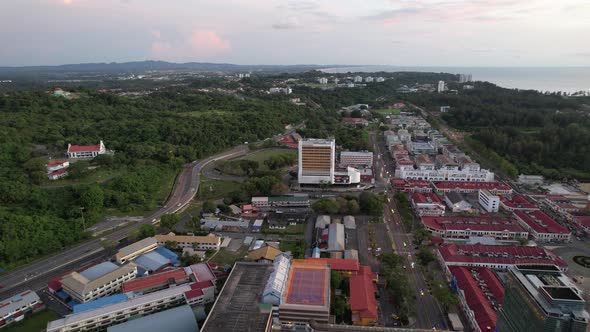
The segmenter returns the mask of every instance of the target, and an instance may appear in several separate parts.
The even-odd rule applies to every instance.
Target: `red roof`
[[[54,291],[59,291],[62,287],[62,285],[60,279],[58,278],[59,279],[55,279],[48,282],[48,288]]]
[[[432,182],[436,189],[445,190],[480,190],[484,189],[493,190],[512,191],[511,187],[503,183],[496,181],[488,182],[466,181],[467,182],[451,181],[434,181]]]
[[[377,320],[378,316],[377,308],[378,304],[375,298],[376,287],[373,281],[375,277],[371,270],[363,267],[362,272],[356,275],[351,276],[349,280],[350,294],[349,302],[353,316],[353,322],[354,320],[355,312],[358,312],[359,318],[365,318]]]
[[[47,163],[48,166],[57,166],[62,165],[67,162],[69,161],[65,160],[62,160],[50,159],[52,160],[48,160]]]
[[[341,121],[348,123],[362,123],[367,122],[367,120],[363,118],[357,118],[345,117],[341,119],[343,120]]]
[[[486,231],[493,231],[526,232],[515,220],[506,218],[465,217],[460,217],[442,216],[440,217],[422,217],[423,224],[428,228],[437,230],[441,232],[449,230],[463,230]]]
[[[577,223],[587,228],[590,227],[590,216],[575,216],[574,219]]]
[[[101,147],[99,143],[95,145],[70,145],[68,148],[68,153],[71,152],[99,152]]]
[[[514,195],[511,200],[504,196],[501,197],[501,202],[507,207],[513,209],[526,209],[530,210],[534,209],[538,209],[537,205],[536,205],[528,200],[525,196],[521,195]]]
[[[188,281],[188,277],[183,269],[173,270],[156,274],[146,277],[134,279],[134,280],[124,283],[122,291],[124,293],[136,291],[145,289],[168,283],[169,280],[173,279],[175,284],[176,284],[182,281],[180,280],[187,279]]]
[[[546,214],[539,210],[529,211],[522,211],[518,210],[513,212],[514,214],[538,233],[546,233],[567,234],[571,232],[563,226],[558,223],[553,219]]]
[[[191,289],[191,290],[184,293],[185,297],[188,299],[192,299],[198,297],[203,296],[204,293],[203,293],[202,289]]]
[[[552,252],[541,247],[521,246],[490,245],[476,244],[466,244],[462,245],[445,243],[439,247],[439,251],[444,261],[449,265],[453,265],[453,263],[470,263],[475,265],[479,264],[520,265],[556,265],[560,267],[567,267],[567,263]]]
[[[328,264],[332,270],[341,271],[359,271],[360,267],[359,265],[359,261],[355,259],[350,259],[328,258],[308,258],[304,260],[307,262],[315,262],[319,263]]]
[[[437,195],[433,193],[413,193],[409,196],[411,196],[411,200],[416,204],[435,204],[444,205],[443,203]]]
[[[52,176],[56,176],[61,175],[67,173],[67,169],[66,168],[62,168],[62,169],[57,170],[50,173],[49,175]]]

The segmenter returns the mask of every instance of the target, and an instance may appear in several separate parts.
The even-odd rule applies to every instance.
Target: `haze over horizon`
[[[590,30],[590,3],[583,0],[569,0],[557,2],[550,0],[395,0],[370,0],[361,4],[352,0],[205,0],[196,2],[188,0],[163,1],[153,0],[5,0],[0,5],[0,37],[4,44],[0,51],[0,66],[56,65],[74,63],[139,61],[149,59],[177,62],[206,62],[244,64],[340,64],[363,65],[437,66],[590,66],[590,48],[581,42]]]

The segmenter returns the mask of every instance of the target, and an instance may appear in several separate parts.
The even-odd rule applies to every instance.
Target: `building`
[[[117,263],[123,264],[143,254],[151,251],[157,249],[158,245],[156,238],[152,237],[148,237],[120,249],[115,256]]]
[[[377,290],[376,284],[373,282],[376,280],[376,276],[368,266],[362,266],[359,274],[353,275],[349,277],[350,297],[348,301],[352,314],[352,321],[353,325],[368,326],[378,325],[378,303],[375,297]]]
[[[303,261],[309,264],[316,264],[323,265],[327,264],[331,270],[336,271],[344,275],[349,275],[358,274],[361,269],[361,267],[358,260],[354,259],[330,258],[308,258]]]
[[[471,82],[472,80],[472,74],[459,74],[459,83],[464,83]]]
[[[382,82],[386,81],[385,80],[385,78],[381,77],[377,77],[375,81],[379,83]]]
[[[165,271],[141,278],[139,278],[123,283],[122,288],[122,292],[125,293],[132,292],[138,294],[146,294],[150,293],[189,282],[190,280],[189,276],[184,269],[177,269],[175,270],[171,270]]]
[[[544,204],[548,207],[555,212],[562,214],[579,213],[583,211],[583,208],[586,208],[587,206],[582,207],[574,205],[571,199],[561,195],[546,195],[542,202]]]
[[[427,181],[423,180],[398,179],[393,179],[391,180],[393,187],[394,191],[398,191],[408,193],[419,192],[424,193],[428,193],[432,192],[432,187]]]
[[[270,308],[264,310],[259,304],[266,285],[266,280],[268,280],[274,268],[273,265],[263,263],[241,262],[236,262],[233,267],[206,320],[201,328],[201,332],[222,332],[245,331],[268,331],[272,323],[271,321],[272,317]]]
[[[489,190],[485,189],[479,191],[479,195],[478,196],[479,200],[479,204],[488,212],[490,213],[499,211],[500,201],[500,200],[499,196],[491,194]]]
[[[281,305],[283,295],[286,290],[287,279],[291,265],[290,255],[282,254],[273,258],[273,270],[267,282],[262,295],[262,303],[269,304],[275,306]]]
[[[328,140],[322,139],[307,139],[299,141],[298,180],[300,184],[310,184],[333,183],[334,179],[335,141],[332,139]]]
[[[353,78],[353,82],[356,83],[361,83],[363,80],[364,79],[360,76],[356,76]]]
[[[344,117],[343,119],[342,117],[342,121],[344,124],[356,127],[365,127],[369,125],[369,121],[363,118]]]
[[[481,237],[492,237],[499,240],[508,240],[527,239],[529,234],[513,219],[501,218],[462,217],[455,217],[444,216],[440,217],[425,217],[421,218],[423,224],[426,230],[430,231],[433,235],[445,238],[467,239],[474,236]]]
[[[57,180],[61,178],[65,177],[69,174],[68,173],[67,169],[63,168],[65,169],[60,169],[47,174],[49,180]]]
[[[333,223],[329,225],[328,246],[328,251],[343,251],[345,248],[345,239],[344,224],[337,224]]]
[[[27,314],[35,312],[45,308],[45,306],[37,294],[31,290],[27,290],[11,297],[0,302],[0,328],[12,323],[15,322],[21,321]]]
[[[204,281],[192,283],[190,285],[190,290],[184,293],[184,296],[187,303],[192,306],[201,306],[213,302],[215,298],[216,286],[214,281],[208,280],[210,281]]]
[[[537,205],[533,203],[523,195],[517,194],[510,198],[506,196],[502,196],[500,199],[500,205],[503,209],[507,211],[512,212],[519,210],[526,211],[533,211],[539,209]]]
[[[108,327],[106,332],[158,332],[163,331],[186,332],[191,332],[198,331],[198,325],[193,311],[189,305],[184,305],[182,306],[166,310],[119,324]]]
[[[47,332],[73,332],[93,330],[103,330],[107,327],[125,322],[133,317],[144,316],[156,312],[186,304],[184,293],[191,290],[190,285],[181,285],[145,295],[132,297],[125,301],[103,306],[95,309],[72,314],[68,315],[63,318],[49,322],[47,326]]]
[[[267,215],[267,218],[269,229],[285,229],[289,226],[305,223],[308,216],[308,211],[306,207],[304,212],[300,209],[291,208],[291,209],[280,210],[276,210],[271,212]]]
[[[282,253],[279,249],[269,245],[265,245],[257,249],[250,251],[246,257],[246,260],[251,261],[270,263],[274,263],[276,256]]]
[[[587,332],[589,316],[585,309],[586,304],[581,291],[576,288],[568,277],[561,272],[559,268],[552,266],[515,266],[510,268],[505,283],[505,293],[503,305],[499,311],[497,329],[503,332],[534,332],[538,331],[575,332]]]
[[[102,140],[96,145],[88,145],[90,146],[76,145],[68,144],[67,154],[68,158],[77,159],[81,159],[94,158],[99,155],[107,153],[105,146]]]
[[[341,185],[345,185],[354,184],[360,183],[361,179],[361,172],[355,168],[351,167],[347,167],[346,169],[340,170],[334,170],[333,184]]]
[[[282,325],[291,326],[307,326],[312,319],[319,323],[328,323],[330,314],[330,268],[325,264],[315,264],[309,263],[304,260],[294,260],[291,265],[287,282],[286,290],[283,294],[279,308],[279,318]]]
[[[223,219],[211,217],[201,218],[200,222],[202,230],[213,230],[236,229],[247,229],[250,224],[249,220],[240,218],[229,219]]]
[[[518,182],[519,184],[532,185],[542,185],[544,182],[544,177],[540,175],[525,175],[521,174],[518,178]]]
[[[373,77],[369,76],[365,78],[365,82],[367,83],[370,83],[374,81]]]
[[[434,155],[436,153],[436,149],[433,143],[431,142],[426,142],[414,141],[408,140],[406,143],[407,148],[410,153],[411,154],[415,155],[424,154]]]
[[[562,270],[567,270],[567,263],[552,252],[542,247],[520,246],[494,245],[472,244],[466,244],[462,245],[445,243],[440,246],[437,252],[437,257],[441,263],[441,266],[454,266],[483,267],[495,269],[506,269],[511,266],[517,265],[544,266],[551,266],[556,265]]]
[[[160,270],[172,264],[171,259],[160,254],[156,250],[143,254],[131,261],[138,266],[138,277],[149,273],[150,274]]]
[[[173,233],[167,234],[158,234],[154,237],[158,245],[165,245],[168,243],[175,243],[177,247],[182,248],[192,248],[196,250],[204,251],[211,250],[219,250],[221,243],[221,238],[213,234],[209,234],[205,236],[181,235],[177,235]]]
[[[452,281],[450,286],[456,290],[460,302],[460,306],[473,330],[477,332],[487,332],[496,331],[495,327],[497,319],[496,311],[500,309],[504,299],[504,288],[492,270],[485,268],[470,268],[459,266],[449,266]]]
[[[437,88],[437,92],[440,93],[444,92],[446,90],[445,83],[445,82],[441,80],[441,81],[438,82]]]
[[[452,212],[456,213],[461,212],[469,212],[472,210],[472,206],[463,196],[463,195],[457,192],[448,192],[444,194],[444,198],[445,202]]]
[[[253,207],[262,209],[265,208],[288,207],[309,207],[310,203],[309,196],[305,194],[299,195],[272,196],[264,197],[252,197],[251,202]]]
[[[319,84],[326,84],[328,83],[328,79],[323,77],[318,79]]]
[[[211,281],[216,282],[217,278],[211,267],[208,263],[198,263],[185,268],[186,273],[190,275],[191,274],[197,282]]]
[[[344,151],[340,153],[340,167],[350,167],[348,166],[354,167],[371,168],[373,165],[373,152],[366,151],[360,152]]]
[[[410,198],[411,204],[415,212],[419,216],[440,216],[444,215],[445,211],[445,205],[436,194],[432,193],[411,193]]]
[[[571,233],[568,229],[561,225],[552,218],[540,210],[526,211],[517,210],[513,212],[516,219],[523,228],[528,231],[533,239],[540,242],[571,242]]]
[[[64,169],[69,167],[70,166],[70,162],[66,160],[58,160],[52,159],[47,161],[46,168],[48,174],[50,174],[56,171]]]
[[[441,182],[488,182],[493,181],[495,177],[493,172],[483,169],[474,170],[465,168],[461,169],[447,165],[446,167],[438,169],[414,169],[413,163],[405,163],[405,167],[400,167],[403,165],[399,162],[396,163],[395,177],[403,179],[423,180],[427,180]]]
[[[115,293],[121,290],[123,283],[134,279],[137,275],[138,271],[137,267],[133,262],[122,266],[118,266],[110,262],[104,262],[81,272],[73,272],[63,277],[61,281],[62,289],[75,300],[80,303],[84,303],[90,301]]]
[[[480,190],[487,189],[493,194],[512,194],[513,191],[511,187],[503,183],[495,181],[469,181],[465,182],[447,181],[433,181],[432,184],[436,192],[440,194],[453,191],[461,193],[470,193],[477,192]]]
[[[292,92],[292,88],[288,87],[283,88],[279,87],[274,87],[269,89],[269,93],[278,93],[291,94]]]

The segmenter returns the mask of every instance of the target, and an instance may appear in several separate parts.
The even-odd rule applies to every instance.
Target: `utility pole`
[[[81,214],[82,218],[83,226],[83,231],[87,230],[86,229],[85,224],[84,212],[83,214],[84,207],[80,207]]]

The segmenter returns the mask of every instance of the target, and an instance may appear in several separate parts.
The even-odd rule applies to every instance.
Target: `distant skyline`
[[[0,5],[0,66],[54,65],[75,63],[156,60],[176,62],[207,62],[245,64],[329,64],[427,66],[590,66],[590,47],[586,41],[590,30],[590,3],[586,0],[376,0],[155,0],[1,0]]]

